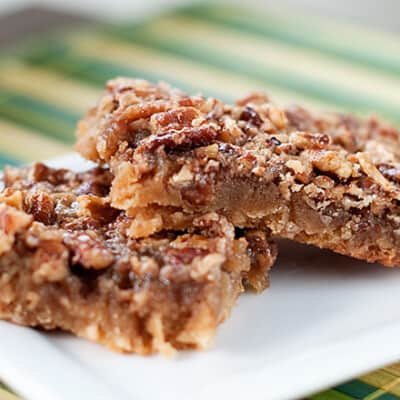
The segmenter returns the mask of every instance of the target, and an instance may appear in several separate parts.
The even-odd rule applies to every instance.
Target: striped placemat
[[[191,93],[200,92],[230,101],[253,90],[265,90],[279,103],[301,103],[312,107],[349,111],[359,114],[376,113],[400,127],[400,37],[338,24],[332,21],[289,13],[275,14],[246,9],[207,4],[182,9],[139,23],[128,22],[119,25],[78,28],[25,40],[13,48],[3,52],[0,63],[0,167],[6,164],[16,164],[54,157],[70,151],[77,120],[100,93],[105,81],[118,75],[136,76],[154,81],[165,80]],[[377,399],[382,400],[400,399],[400,363],[371,373],[352,381],[311,397],[315,400]],[[5,388],[0,386],[0,399],[7,399]]]

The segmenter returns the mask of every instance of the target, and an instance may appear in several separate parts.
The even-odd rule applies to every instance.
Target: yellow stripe
[[[111,59],[113,63],[143,69],[155,74],[167,75],[189,85],[198,86],[200,90],[219,92],[236,99],[248,94],[252,91],[264,91],[271,92],[275,101],[284,104],[298,102],[316,108],[326,108],[326,104],[311,99],[286,90],[279,89],[271,85],[267,86],[257,80],[245,78],[239,74],[231,73],[208,66],[203,66],[198,63],[190,61],[180,57],[164,54],[133,43],[127,44],[114,40],[87,35],[79,36],[71,35],[68,40],[72,48],[82,56],[94,57],[102,60]]]
[[[345,47],[351,49],[369,49],[373,48],[376,54],[388,54],[400,60],[400,46],[399,35],[364,27],[364,26],[335,21],[334,19],[321,16],[314,16],[310,13],[304,14],[297,12],[296,13],[291,9],[280,4],[279,9],[272,12],[268,11],[268,15],[263,12],[259,12],[255,13],[251,8],[243,9],[235,7],[227,7],[215,5],[212,6],[212,14],[221,15],[226,19],[232,18],[236,20],[253,18],[259,22],[261,21],[265,23],[265,14],[268,20],[272,19],[286,24],[287,30],[304,29],[309,33],[321,36],[325,41],[337,44],[340,40],[340,47]]]
[[[400,363],[396,363],[394,364],[393,364],[384,368],[384,370],[396,376],[400,377]]]
[[[364,396],[364,400],[374,400],[378,398],[385,393],[389,392],[395,395],[399,395],[400,383],[400,378],[395,378],[394,380],[381,387],[376,391],[365,397]]]
[[[0,389],[0,400],[21,400],[18,397],[5,390],[1,388]]]
[[[0,74],[0,86],[30,97],[37,98],[51,104],[55,103],[65,109],[76,112],[77,111],[81,113],[85,111],[91,104],[93,104],[101,92],[86,84],[68,79],[54,72],[24,65],[19,64],[13,64],[5,65]]]
[[[36,160],[41,160],[50,158],[70,152],[70,148],[54,140],[48,139],[33,131],[28,130],[13,124],[0,120],[0,130],[1,134],[0,143],[0,150],[24,162],[30,162]]]
[[[360,377],[359,380],[370,385],[378,388],[389,384],[395,380],[397,379],[397,377],[390,373],[385,371],[386,370],[378,370]]]
[[[400,379],[399,377],[395,386],[393,386],[386,388],[385,386],[385,390],[386,390],[391,393],[397,396],[400,396]]]
[[[244,59],[250,63],[254,60],[259,66],[273,67],[287,74],[302,76],[310,80],[324,82],[330,85],[335,85],[387,102],[391,102],[400,106],[400,80],[353,64],[335,59],[303,49],[299,50],[294,47],[263,38],[226,28],[218,27],[212,24],[185,17],[172,17],[160,19],[143,29],[147,32],[167,40],[169,39],[178,43],[207,43],[207,47],[239,59]]]

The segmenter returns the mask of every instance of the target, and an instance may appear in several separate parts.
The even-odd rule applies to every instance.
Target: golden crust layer
[[[105,94],[79,125],[77,149],[86,158],[109,165],[114,177],[110,194],[112,205],[141,221],[141,229],[133,224],[131,234],[139,238],[167,228],[186,229],[198,215],[213,212],[223,215],[235,226],[241,228],[270,229],[272,234],[329,249],[354,257],[391,266],[400,265],[400,224],[399,205],[400,195],[399,132],[384,125],[374,118],[364,120],[336,114],[314,114],[300,108],[283,109],[275,106],[264,95],[256,94],[239,101],[234,105],[227,105],[217,100],[187,95],[164,84],[154,85],[144,81],[119,78],[108,83]]]

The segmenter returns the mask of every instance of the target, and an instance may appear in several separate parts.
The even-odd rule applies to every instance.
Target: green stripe
[[[7,154],[1,153],[0,151],[0,169],[4,168],[4,166],[9,165],[14,165],[12,166],[20,165],[21,163],[21,161],[14,158]],[[5,386],[1,385],[1,381],[0,383],[0,387],[6,388]]]
[[[334,390],[329,390],[317,394],[307,398],[307,400],[354,400],[353,398],[349,396]]]
[[[142,45],[164,52],[191,59],[197,62],[237,73],[260,81],[266,84],[271,84],[317,99],[322,102],[334,104],[351,111],[364,113],[377,112],[396,123],[400,123],[400,117],[399,108],[389,103],[382,102],[377,99],[367,97],[329,84],[291,73],[286,73],[281,70],[261,65],[254,61],[248,62],[244,59],[240,60],[240,55],[233,57],[223,52],[223,50],[218,51],[207,47],[207,44],[189,42],[182,38],[174,41],[164,39],[154,34],[144,26],[133,28],[108,31],[108,35],[122,39],[128,42],[136,42]]]
[[[361,399],[375,392],[379,389],[375,387],[358,380],[354,380],[335,387],[335,390],[340,392],[351,396],[355,399]]]
[[[1,87],[0,83],[0,101],[5,101],[2,99],[8,99],[10,103],[14,104],[18,104],[21,108],[24,107],[29,108],[36,113],[44,115],[50,115],[58,119],[66,121],[72,123],[76,122],[78,115],[57,107],[28,96],[22,95],[7,89]],[[62,96],[62,93],[59,94]]]
[[[44,47],[36,49],[33,53],[25,57],[25,60],[28,64],[45,68],[61,73],[65,76],[74,78],[96,86],[103,87],[106,81],[119,75],[130,75],[133,70],[123,67],[118,67],[106,62],[101,62],[93,63],[91,60],[84,57],[76,57],[68,53],[69,50],[63,42],[49,44]]]
[[[140,77],[140,78],[155,82],[160,80],[164,80],[173,85],[176,86],[189,93],[195,93],[202,89],[201,83],[193,85],[189,85],[181,81],[176,77],[160,73],[155,74],[145,70],[97,59],[88,57],[75,53],[73,48],[67,48],[65,42],[63,52],[57,51],[52,52],[48,47],[26,57],[26,60],[29,64],[46,68],[74,79],[83,81],[83,82],[97,86],[102,87],[107,80],[120,76]],[[207,91],[206,95],[218,97],[225,101],[232,101],[233,99],[220,92],[212,91]]]
[[[347,39],[351,42],[351,38],[344,38],[338,31],[337,40],[333,42],[322,35],[318,33],[318,29],[313,29],[308,26],[306,27],[298,21],[294,24],[287,19],[280,18],[276,16],[271,17],[264,13],[258,14],[251,13],[245,9],[233,9],[230,5],[230,12],[226,13],[217,7],[200,6],[180,10],[180,14],[236,29],[237,30],[251,33],[295,46],[312,50],[335,57],[348,60],[365,66],[377,68],[396,76],[400,76],[400,61],[398,55],[384,54],[375,48],[349,46]]]
[[[59,139],[70,144],[73,140],[76,123],[79,117],[78,115],[73,115],[65,111],[35,99],[20,95],[4,89],[0,88],[0,117],[6,120],[19,123],[40,132],[50,137]]]
[[[400,397],[393,394],[387,393],[385,393],[375,399],[376,400],[399,400],[400,398]]]

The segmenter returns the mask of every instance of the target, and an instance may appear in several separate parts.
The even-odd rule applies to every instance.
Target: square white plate
[[[400,355],[400,270],[371,265],[310,247],[284,242],[280,246],[279,259],[272,273],[271,288],[261,295],[246,294],[241,297],[231,316],[220,328],[213,348],[206,352],[187,352],[169,360],[160,356],[144,357],[116,354],[100,346],[66,334],[48,334],[0,322],[0,376],[28,400],[77,400],[132,399],[136,400],[239,399],[243,398],[277,400],[297,398],[324,388],[399,359]],[[51,165],[82,169],[86,164],[77,155],[54,159]]]

